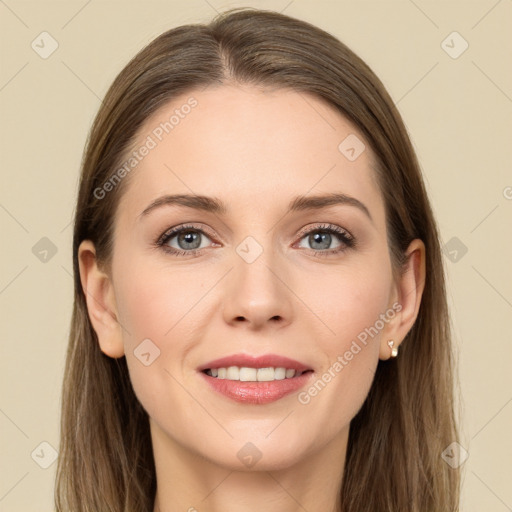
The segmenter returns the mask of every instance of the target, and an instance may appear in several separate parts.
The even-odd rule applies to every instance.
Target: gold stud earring
[[[394,347],[394,342],[393,340],[389,340],[387,343],[391,350],[391,357],[394,358],[398,355],[398,347]]]

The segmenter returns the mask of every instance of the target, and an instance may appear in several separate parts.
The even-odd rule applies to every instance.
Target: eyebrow
[[[315,210],[334,205],[346,205],[356,207],[361,211],[371,220],[373,220],[368,208],[360,201],[354,197],[339,193],[332,193],[330,194],[311,196],[299,196],[291,202],[288,209],[292,212],[296,211],[311,210]]]
[[[144,217],[154,210],[161,207],[166,206],[178,205],[222,215],[227,213],[228,209],[225,203],[218,198],[200,195],[180,194],[174,195],[165,195],[156,199],[146,207],[139,217]],[[335,205],[346,205],[358,208],[361,211],[371,220],[373,220],[368,209],[362,202],[355,198],[341,193],[331,193],[329,194],[310,196],[299,196],[295,198],[289,203],[288,210],[290,212],[313,210],[317,210]]]

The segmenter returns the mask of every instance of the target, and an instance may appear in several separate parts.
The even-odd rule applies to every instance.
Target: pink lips
[[[298,372],[300,372],[312,369],[312,368],[297,361],[289,358],[272,354],[262,355],[257,357],[244,354],[234,354],[234,355],[214,360],[203,365],[198,368],[199,371],[215,368],[220,368],[232,366],[257,368],[276,367],[283,367],[289,369],[294,369]]]
[[[201,366],[197,369],[211,388],[225,396],[236,401],[249,404],[266,404],[277,400],[303,387],[311,378],[313,374],[310,367],[290,358],[271,354],[255,357],[244,354],[236,354],[209,362]],[[296,377],[264,382],[248,382],[220,379],[207,375],[204,370],[215,368],[227,368],[231,366],[258,368],[275,367],[283,367],[289,369],[295,369],[297,373],[306,372]]]

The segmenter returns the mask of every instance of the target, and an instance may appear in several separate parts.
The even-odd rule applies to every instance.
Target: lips
[[[286,357],[270,354],[256,357],[243,354],[237,354],[214,360],[198,367],[200,375],[212,389],[230,399],[241,403],[252,404],[264,404],[276,401],[291,393],[297,391],[304,386],[311,380],[313,373],[312,368],[298,361]],[[247,379],[241,378],[242,374],[252,376]],[[273,374],[275,379],[268,378],[268,374]],[[255,375],[264,377],[255,379]]]
[[[270,354],[259,356],[252,356],[245,354],[234,354],[234,355],[214,360],[202,365],[198,369],[198,371],[202,371],[210,369],[234,367],[264,368],[268,368],[270,367],[277,368],[281,367],[288,369],[294,369],[298,374],[313,369],[309,366],[292,359],[282,356]]]

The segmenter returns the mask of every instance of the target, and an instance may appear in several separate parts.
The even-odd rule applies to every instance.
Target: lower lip
[[[313,374],[313,372],[304,373],[300,376],[286,379],[263,382],[252,382],[236,381],[225,379],[220,379],[213,377],[201,372],[202,376],[206,381],[214,390],[235,401],[250,404],[264,404],[276,401],[291,393],[296,392],[308,382]]]

